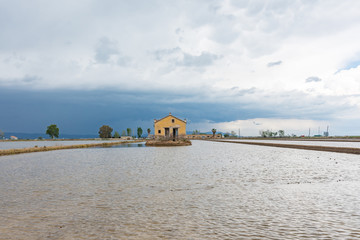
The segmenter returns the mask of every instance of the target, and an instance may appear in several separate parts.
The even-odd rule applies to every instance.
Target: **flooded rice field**
[[[102,143],[107,142],[118,141],[120,140],[62,140],[49,141],[43,140],[35,140],[31,141],[1,141],[0,144],[0,150],[5,149],[30,148],[35,147],[35,146],[40,147],[47,146],[45,147],[52,146],[57,146],[72,145],[89,144]]]
[[[140,144],[136,147],[122,147],[79,149],[34,153],[0,157],[0,239],[264,239],[360,239],[360,160],[358,155],[224,143],[199,141],[193,141],[193,145],[185,147],[144,147]]]

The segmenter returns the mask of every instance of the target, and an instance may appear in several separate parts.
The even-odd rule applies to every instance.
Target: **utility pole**
[[[311,132],[310,134],[311,128],[309,128],[309,138],[311,134]]]
[[[239,133],[239,135],[238,135],[240,139],[240,127],[238,131]]]

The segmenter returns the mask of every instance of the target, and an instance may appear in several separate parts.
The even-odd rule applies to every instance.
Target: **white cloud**
[[[202,52],[198,55],[193,55],[182,51],[180,47],[174,47],[176,48],[166,49],[159,49],[154,52],[155,58],[160,61],[165,61],[165,63],[173,64],[178,66],[193,67],[204,67],[208,66],[213,65],[214,61],[221,58],[222,57],[217,55],[209,52]]]
[[[218,59],[219,57],[218,55],[212,54],[208,52],[203,52],[198,56],[197,56],[185,53],[184,56],[183,60],[180,62],[178,62],[178,64],[186,66],[198,66],[200,67],[212,65],[214,61]]]
[[[106,39],[105,37],[100,39],[97,45],[96,50],[95,60],[99,63],[108,63],[111,57],[113,56],[117,56],[119,53],[119,51],[116,42],[113,42],[107,38]]]
[[[273,67],[279,65],[283,64],[282,63],[282,61],[277,61],[275,62],[269,62],[267,65],[267,67]]]
[[[106,37],[102,37],[98,42],[95,51],[95,60],[97,63],[104,64],[108,63],[117,64],[121,66],[125,66],[129,64],[131,60],[130,57],[122,55],[120,50],[116,41],[112,41]]]
[[[322,81],[319,77],[313,76],[312,77],[308,77],[306,80],[307,83],[314,82],[318,82]]]
[[[177,102],[217,102],[244,105],[255,112],[273,108],[277,114],[307,116],[319,119],[319,112],[325,112],[334,116],[340,112],[345,116],[359,110],[360,78],[359,56],[360,28],[359,1],[348,0],[340,1],[229,1],[181,1],[169,3],[162,1],[115,1],[95,2],[86,0],[45,3],[39,0],[35,0],[30,3],[16,0],[0,2],[0,26],[2,33],[0,40],[0,86],[34,89],[102,89],[107,88],[128,91],[166,92],[185,93],[182,97],[167,100]],[[334,106],[334,114],[328,111]]]

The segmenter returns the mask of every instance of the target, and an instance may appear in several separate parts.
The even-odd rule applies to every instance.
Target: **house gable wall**
[[[154,123],[155,133],[154,131],[155,136],[165,136],[165,128],[171,128],[169,129],[177,128],[178,130],[178,136],[185,136],[186,134],[186,122],[171,115],[168,116],[163,118],[159,120],[155,120]],[[160,134],[159,132],[160,129]]]

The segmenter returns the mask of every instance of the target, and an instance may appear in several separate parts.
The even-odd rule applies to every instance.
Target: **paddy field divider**
[[[325,146],[302,145],[294,144],[289,144],[273,143],[257,142],[237,141],[233,141],[213,140],[205,140],[208,141],[216,142],[229,143],[235,143],[240,144],[255,145],[262,146],[275,147],[288,148],[297,149],[308,150],[319,151],[334,152],[341,153],[356,154],[360,154],[360,148],[339,147]]]
[[[117,141],[113,142],[97,143],[84,144],[70,145],[49,146],[44,146],[40,147],[34,146],[36,147],[26,148],[8,149],[4,149],[0,150],[0,156],[11,155],[26,153],[41,152],[58,150],[69,149],[91,148],[94,147],[109,147],[117,145],[132,143],[141,142],[145,141],[143,140],[134,140],[132,141]]]

